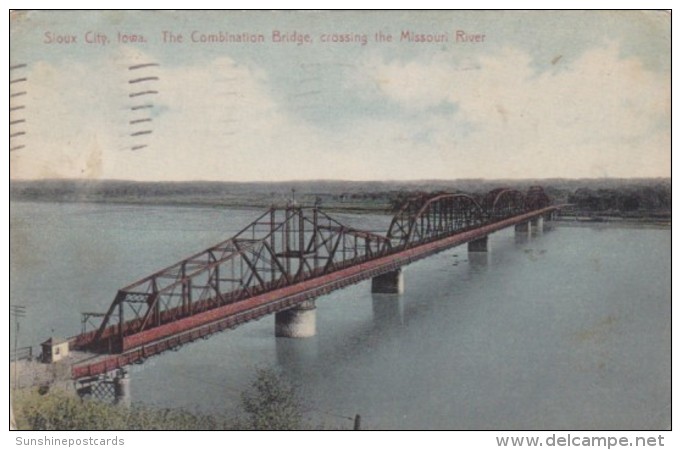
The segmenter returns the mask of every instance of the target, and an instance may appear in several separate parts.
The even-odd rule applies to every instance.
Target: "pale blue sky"
[[[11,105],[26,107],[13,113],[11,120],[27,120],[11,127],[11,133],[22,132],[9,146],[25,146],[11,153],[12,178],[73,177],[151,180],[210,180],[243,181],[332,178],[337,179],[520,178],[563,177],[641,177],[670,175],[670,19],[662,12],[238,12],[31,12],[11,22],[10,64],[28,64],[11,75],[28,79],[11,87],[28,93],[11,99]],[[160,64],[139,72],[159,79],[148,83],[159,93],[146,96],[154,105],[151,109],[132,112],[138,98],[131,98],[130,65],[151,62]],[[260,44],[192,44],[191,33],[264,33],[267,42]],[[418,43],[399,41],[402,31],[446,34],[448,43]],[[301,45],[270,42],[272,31],[308,33],[314,42]],[[367,34],[368,43],[321,43],[323,33]],[[118,32],[143,34],[146,44],[116,43]],[[76,36],[76,44],[46,43],[46,33]],[[455,42],[455,31],[484,35],[484,40],[471,43]],[[87,31],[105,35],[111,42],[106,45],[84,43]],[[163,30],[184,34],[183,44],[162,43]],[[374,43],[375,32],[393,35],[393,43]]]

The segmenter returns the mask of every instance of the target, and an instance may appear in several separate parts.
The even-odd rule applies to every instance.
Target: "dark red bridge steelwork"
[[[553,212],[556,208],[540,187],[532,187],[526,195],[511,189],[496,189],[479,200],[467,194],[422,195],[413,198],[396,212],[386,236],[345,226],[316,207],[308,208],[297,206],[270,209],[233,237],[119,290],[106,314],[84,314],[84,330],[70,341],[71,349],[95,354],[90,358],[74,365],[71,372],[74,379],[105,373],[194,340],[297,305],[340,288],[390,272],[410,263],[455,246],[479,239],[499,230]],[[96,316],[102,316],[102,322],[89,332],[85,327]]]

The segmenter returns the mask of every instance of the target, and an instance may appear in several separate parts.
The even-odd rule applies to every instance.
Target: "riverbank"
[[[13,387],[11,405],[11,427],[20,430],[137,430],[141,431],[158,430],[184,430],[188,431],[225,430],[307,430],[340,429],[336,427],[330,427],[313,416],[304,417],[304,412],[309,411],[309,406],[301,397],[296,387],[279,370],[259,369],[248,387],[240,394],[241,406],[238,416],[229,415],[225,412],[204,413],[184,408],[159,408],[136,403],[130,405],[113,402],[92,396],[86,399],[78,396],[73,388],[64,385],[52,384],[35,387]]]
[[[287,201],[269,201],[263,198],[202,199],[162,198],[153,197],[149,198],[61,198],[16,196],[10,199],[10,208],[13,201],[36,203],[61,204],[73,204],[77,203],[130,206],[155,206],[193,208],[205,208],[251,210],[263,210],[273,206],[282,207],[286,205]],[[365,214],[393,214],[388,201],[366,202],[349,202],[325,202],[317,203],[319,207],[329,212],[335,212]],[[315,199],[303,196],[295,202],[302,206],[315,206]]]
[[[158,206],[165,207],[231,209],[261,212],[272,206],[284,206],[285,204],[268,203],[261,198],[251,199],[228,199],[220,201],[203,199],[203,201],[154,198],[136,199],[115,198],[109,199],[67,199],[54,200],[43,198],[20,199],[15,200],[29,203],[48,204],[75,204],[79,203],[128,206]],[[558,215],[554,221],[563,226],[578,226],[583,227],[606,226],[628,227],[671,228],[671,214],[669,218],[649,217],[632,217],[573,215]],[[320,208],[329,213],[356,214],[368,214],[392,216],[394,211],[387,201],[350,201],[346,202],[329,202],[321,204]],[[313,205],[314,201],[303,197],[300,203],[302,205]]]
[[[10,384],[13,388],[22,389],[36,388],[43,386],[57,386],[65,390],[72,390],[72,384],[69,364],[47,364],[34,360],[10,361]]]
[[[570,227],[587,227],[592,228],[596,227],[619,228],[638,228],[661,229],[671,229],[671,220],[664,220],[652,218],[618,218],[596,219],[580,218],[572,216],[558,216],[554,222],[561,226]]]

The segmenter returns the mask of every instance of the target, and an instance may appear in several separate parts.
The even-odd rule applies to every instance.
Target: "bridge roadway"
[[[125,350],[114,354],[102,354],[78,351],[71,356],[72,378],[77,379],[104,374],[131,364],[142,363],[146,358],[168,350],[175,349],[184,344],[209,335],[279,311],[287,310],[335,290],[398,270],[404,266],[442,251],[467,243],[479,240],[499,230],[529,222],[534,219],[551,214],[561,207],[547,206],[541,208],[438,239],[421,243],[401,250],[341,268],[331,273],[308,279],[240,301],[228,304],[146,330],[126,338]]]

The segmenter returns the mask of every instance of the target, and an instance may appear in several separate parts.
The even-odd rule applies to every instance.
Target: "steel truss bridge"
[[[90,356],[72,365],[72,377],[76,379],[104,374],[195,340],[267,315],[289,309],[343,287],[399,270],[403,266],[450,248],[484,238],[493,232],[553,213],[559,206],[553,206],[541,187],[532,187],[525,193],[505,188],[497,189],[478,197],[461,193],[422,194],[411,198],[396,213],[385,235],[346,226],[319,208],[290,205],[280,208],[272,207],[234,236],[127,286],[119,290],[106,313],[83,313],[83,332],[69,340],[71,349]]]

